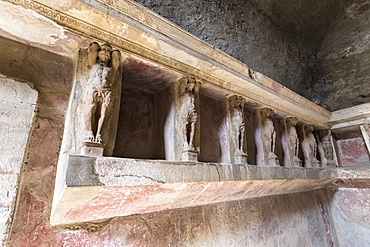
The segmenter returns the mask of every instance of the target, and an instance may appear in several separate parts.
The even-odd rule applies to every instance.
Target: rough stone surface
[[[332,111],[345,108],[364,103],[370,102],[370,87],[369,83],[370,77],[369,73],[370,61],[370,39],[369,30],[370,2],[366,0],[357,0],[350,4],[343,12],[332,28],[328,32],[324,39],[317,55],[317,61],[314,72],[313,97],[318,98],[322,106]]]
[[[11,219],[11,215],[13,211],[17,192],[19,175],[21,171],[21,167],[24,160],[24,154],[30,131],[38,94],[37,92],[24,82],[19,82],[0,75],[0,151],[0,216],[0,243],[3,241],[10,225]]]

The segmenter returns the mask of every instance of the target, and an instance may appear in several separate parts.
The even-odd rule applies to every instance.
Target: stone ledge
[[[358,167],[354,167],[338,168],[337,170],[338,176],[338,180],[335,182],[336,186],[343,188],[370,188],[370,166],[360,166]]]
[[[248,165],[217,164],[198,162],[179,162],[159,160],[147,160],[105,157],[92,157],[80,155],[68,155],[67,185],[56,207],[51,219],[51,224],[70,229],[86,222],[99,222],[106,221],[112,218],[180,208],[190,207],[258,197],[310,191],[324,188],[328,186],[339,187],[370,186],[370,167],[348,168],[307,168],[263,167]]]
[[[112,186],[98,186],[70,187],[66,188],[62,197],[51,220],[51,225],[60,225],[64,227],[85,222],[99,222],[112,218],[179,208],[190,207],[257,197],[309,191],[323,188],[337,179],[290,179],[268,180],[255,180],[211,182],[177,183],[134,185]]]
[[[105,157],[92,157],[80,155],[69,155],[66,183],[68,187],[79,186],[92,186],[103,185],[110,186],[114,185],[145,184],[177,183],[198,182],[240,181],[241,180],[262,180],[285,179],[315,179],[334,178],[337,176],[336,169],[326,168],[307,168],[285,167],[263,167],[252,165],[226,164],[216,163],[192,162],[182,162],[159,160],[147,160]]]

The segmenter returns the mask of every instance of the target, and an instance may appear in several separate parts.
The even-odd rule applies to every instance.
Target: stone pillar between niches
[[[318,148],[317,141],[315,135],[315,127],[311,124],[307,124],[309,125],[304,125],[302,126],[303,130],[303,139],[302,143],[301,143],[305,159],[304,161],[304,165],[305,167],[316,168],[320,166],[320,162],[317,158],[318,152],[317,154]]]
[[[365,125],[361,125],[360,127],[362,134],[363,137],[368,151],[370,154],[370,124],[363,124]]]
[[[199,96],[200,82],[196,78],[185,76],[183,76],[174,82],[174,93],[176,109],[175,112],[175,119],[174,140],[175,160],[182,161],[198,161],[198,157],[200,150],[200,125]]]
[[[246,151],[247,150],[246,145],[246,134],[245,129],[244,110],[244,106],[246,99],[241,96],[233,95],[228,98],[226,102],[228,111],[228,115],[229,137],[230,162],[234,164],[247,164],[247,159],[248,157]]]
[[[255,141],[256,139],[257,153],[257,166],[279,166],[279,159],[275,153],[276,141],[276,132],[274,126],[273,120],[272,118],[274,114],[274,110],[270,108],[262,108],[258,110],[258,126],[257,130],[255,134],[256,136]]]
[[[303,162],[298,157],[300,145],[298,135],[296,128],[297,122],[298,124],[298,119],[295,117],[288,117],[284,119],[284,125],[285,131],[284,136],[284,140],[282,140],[284,147],[284,154],[285,152],[284,161],[284,166],[287,167],[301,167]]]
[[[77,71],[70,103],[63,141],[63,150],[73,154],[80,154],[92,156],[112,156],[116,136],[118,121],[120,101],[122,77],[122,61],[121,54],[118,50],[114,50],[109,44],[100,44],[93,42],[86,48],[80,49]]]

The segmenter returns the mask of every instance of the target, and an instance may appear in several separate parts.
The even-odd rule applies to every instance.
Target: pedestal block
[[[188,151],[183,151],[182,154],[182,161],[198,161],[198,152],[195,150],[186,150]]]
[[[100,143],[86,142],[85,141],[81,150],[82,155],[97,156],[103,156],[104,148],[104,144]]]

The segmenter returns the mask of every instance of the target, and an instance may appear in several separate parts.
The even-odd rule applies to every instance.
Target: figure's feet
[[[86,142],[94,142],[94,136],[92,131],[87,131],[85,139]]]
[[[193,145],[194,144],[189,144],[186,142],[184,142],[183,149],[183,151],[195,151],[195,149]]]
[[[97,134],[95,140],[96,143],[103,143],[102,137],[101,134]]]

